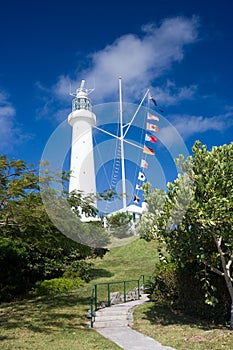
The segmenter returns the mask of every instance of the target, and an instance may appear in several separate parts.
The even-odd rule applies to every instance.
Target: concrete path
[[[174,348],[163,346],[155,340],[128,327],[133,324],[133,312],[134,308],[149,300],[148,299],[147,295],[142,295],[140,300],[131,301],[126,303],[120,304],[115,305],[98,310],[95,317],[94,327],[96,331],[105,337],[112,341],[125,350],[175,350]]]

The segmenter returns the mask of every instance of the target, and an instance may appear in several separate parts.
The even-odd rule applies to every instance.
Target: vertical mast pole
[[[122,90],[121,77],[119,77],[119,105],[120,123],[120,136],[121,154],[121,161],[122,179],[122,191],[123,209],[127,210],[126,209],[126,188],[125,169],[124,148],[124,140],[123,123],[123,119],[122,100]]]

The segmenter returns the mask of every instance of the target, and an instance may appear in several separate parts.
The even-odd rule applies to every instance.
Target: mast
[[[119,77],[119,108],[120,126],[120,137],[121,155],[121,161],[122,179],[122,194],[123,208],[125,211],[127,206],[126,201],[126,188],[125,169],[124,148],[124,137],[123,122],[123,118],[122,99],[122,90],[121,77]]]

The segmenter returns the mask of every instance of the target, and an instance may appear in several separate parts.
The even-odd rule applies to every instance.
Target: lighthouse
[[[82,80],[80,87],[76,90],[75,97],[72,102],[72,111],[68,117],[68,122],[72,128],[72,137],[71,156],[70,167],[71,173],[69,185],[69,193],[75,190],[82,191],[83,195],[96,194],[96,181],[93,150],[92,127],[96,125],[96,117],[92,110],[92,106],[91,101],[88,97],[88,95],[91,90],[84,88],[85,80]]]

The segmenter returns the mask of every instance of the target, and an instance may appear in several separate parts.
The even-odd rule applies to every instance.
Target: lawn
[[[137,308],[134,313],[134,322],[133,329],[143,333],[157,340],[163,345],[171,346],[178,350],[221,350],[219,349],[229,350],[233,350],[233,331],[219,325],[218,327],[199,321],[187,316],[173,312],[168,307],[155,305],[155,303],[149,302]]]
[[[5,350],[16,350],[20,349],[29,350],[33,349],[40,350],[88,350],[92,349],[101,350],[116,350],[121,348],[101,336],[94,330],[88,328],[86,315],[89,307],[92,284],[107,281],[117,281],[123,279],[136,279],[143,273],[147,274],[153,272],[154,260],[156,259],[155,242],[149,243],[138,239],[131,242],[126,241],[124,245],[113,248],[107,253],[103,259],[98,258],[94,260],[95,266],[93,272],[93,280],[88,284],[76,291],[65,295],[53,297],[44,297],[24,300],[0,305],[0,349]]]
[[[27,350],[114,350],[120,349],[117,345],[102,337],[94,330],[87,327],[88,320],[86,317],[89,306],[92,284],[127,279],[136,279],[142,274],[147,276],[152,274],[157,257],[156,252],[156,242],[146,242],[140,239],[125,240],[124,245],[119,245],[119,242],[114,242],[115,247],[112,247],[103,259],[99,258],[94,260],[93,280],[78,290],[68,294],[48,298],[48,297],[33,298],[0,305],[0,350],[16,350],[20,349]],[[212,327],[182,315],[175,314],[165,307],[161,308],[153,303],[149,302],[134,310],[134,329],[152,337],[163,344],[171,346],[178,350],[233,350],[233,333],[222,327]]]

